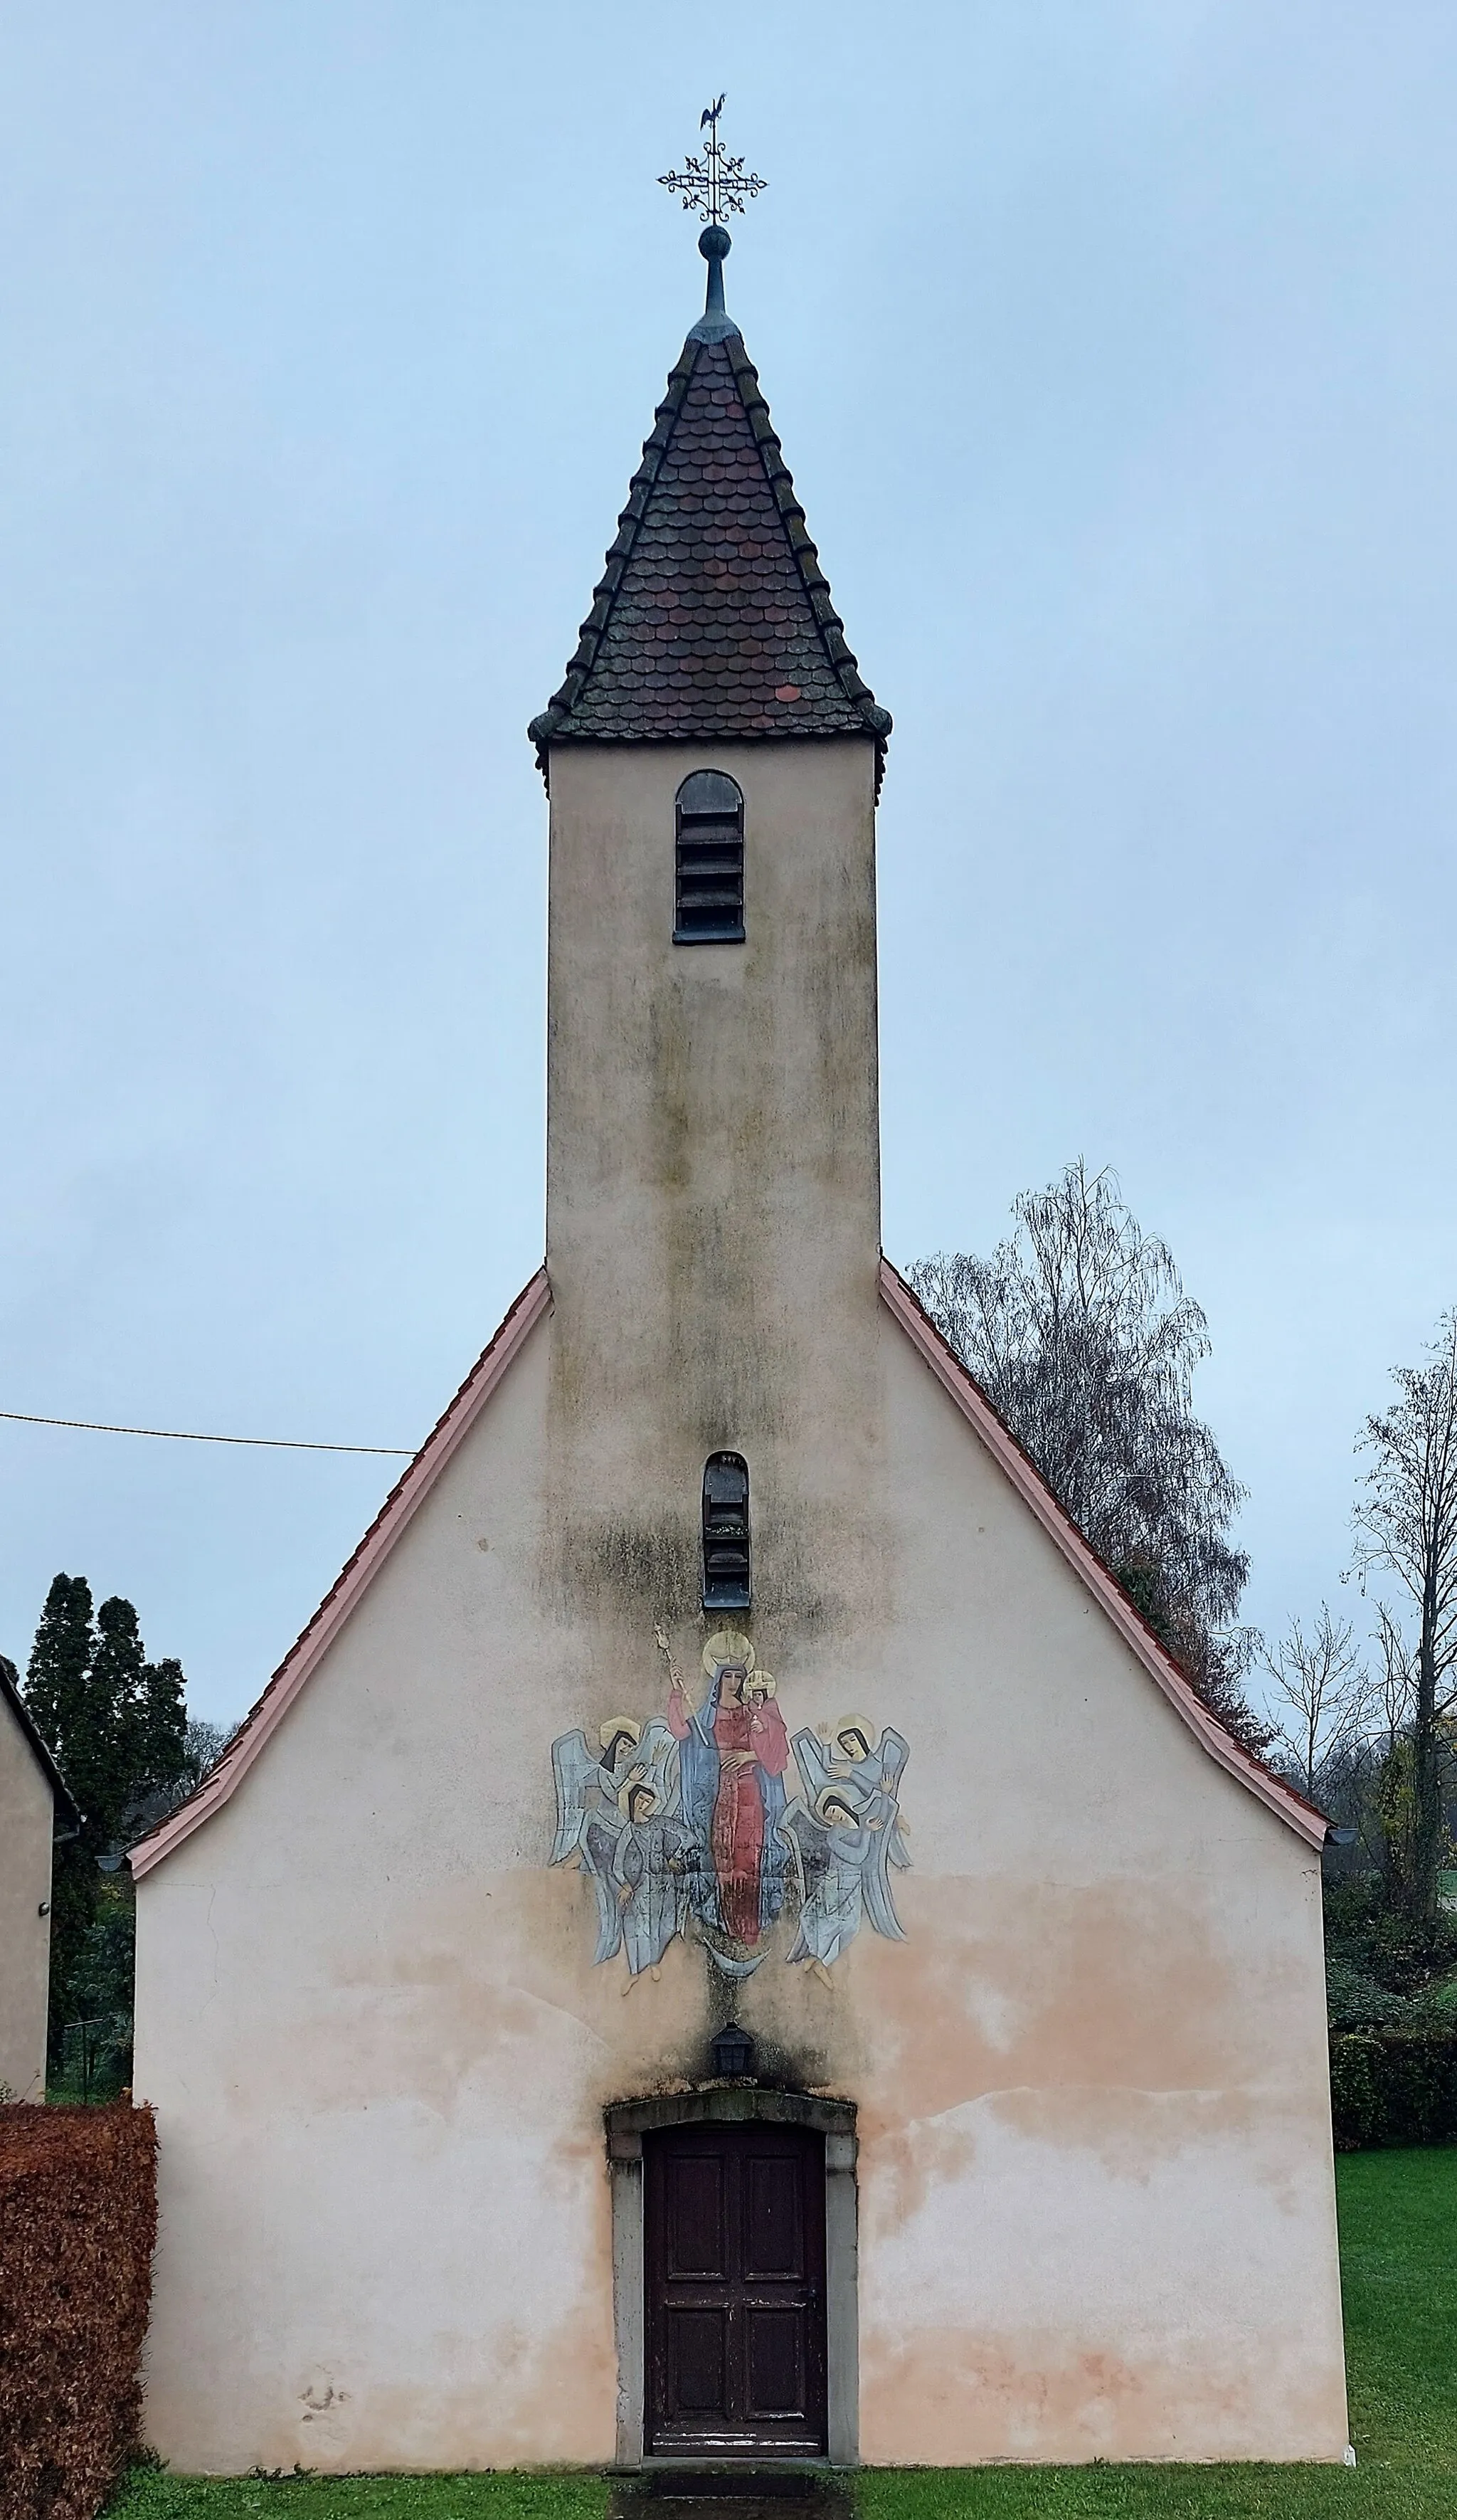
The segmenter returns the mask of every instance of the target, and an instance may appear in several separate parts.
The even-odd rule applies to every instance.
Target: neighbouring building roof
[[[545,1266],[529,1282],[320,1605],[215,1766],[193,1794],[128,1851],[134,1876],[145,1874],[229,1800],[479,1416],[552,1300]],[[1321,1847],[1329,1830],[1325,1817],[1236,1741],[1200,1698],[1054,1496],[1037,1467],[1000,1419],[986,1394],[954,1355],[892,1264],[881,1259],[881,1297],[947,1392],[1169,1702],[1209,1755],[1310,1845]]]
[[[672,374],[563,685],[528,730],[545,773],[549,744],[563,742],[711,741],[869,735],[882,752],[892,722],[858,672],[751,361],[735,325],[711,315],[691,331]]]
[[[17,1667],[6,1657],[0,1655],[0,1696],[9,1707],[37,1763],[52,1788],[58,1818],[74,1827],[79,1825],[81,1817],[51,1751],[35,1725],[21,1693]]]

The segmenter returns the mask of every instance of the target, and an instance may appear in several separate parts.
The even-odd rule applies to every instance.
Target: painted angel
[[[858,1801],[867,1794],[884,1795],[894,1808],[887,1817],[889,1829],[888,1862],[898,1868],[909,1868],[910,1858],[906,1842],[907,1826],[899,1809],[900,1780],[909,1754],[906,1742],[899,1732],[888,1727],[883,1732],[862,1716],[847,1715],[837,1720],[830,1732],[828,1751],[809,1731],[795,1736],[796,1754],[812,1808],[817,1795],[835,1780],[855,1784]]]
[[[582,1728],[558,1737],[551,1747],[556,1805],[556,1827],[550,1863],[558,1865],[583,1844],[588,1822],[618,1810],[621,1790],[627,1781],[651,1782],[659,1812],[677,1809],[679,1793],[678,1745],[664,1718],[654,1717],[643,1727],[631,1717],[621,1715],[608,1718],[598,1729],[598,1753],[594,1756]]]
[[[693,1835],[682,1819],[662,1810],[654,1783],[643,1778],[626,1781],[621,1793],[622,1825],[615,1840],[611,1877],[632,1984],[645,1968],[656,1975],[667,1946],[687,1922],[691,1885],[697,1868],[697,1851]]]
[[[697,1866],[692,1835],[678,1813],[679,1747],[667,1723],[657,1716],[641,1727],[629,1717],[613,1717],[599,1729],[599,1755],[594,1757],[583,1730],[558,1737],[552,1749],[557,1819],[551,1863],[562,1863],[575,1852],[594,1886],[599,1926],[594,1963],[601,1964],[627,1950],[630,1987],[644,1967],[656,1972],[669,1941],[684,1928],[690,1880]]]
[[[896,1796],[909,1750],[902,1735],[887,1731],[882,1742],[883,1760],[862,1779],[859,1761],[840,1771],[813,1732],[796,1733],[793,1744],[808,1800],[791,1806],[780,1824],[780,1835],[791,1852],[800,1901],[799,1926],[788,1961],[808,1963],[823,1982],[867,1916],[874,1931],[891,1940],[905,1940],[893,1901],[888,1870],[898,1834],[899,1812]],[[903,1842],[897,1862],[906,1863]]]

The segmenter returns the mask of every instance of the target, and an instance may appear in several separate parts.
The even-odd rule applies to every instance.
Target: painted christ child
[[[669,1698],[666,1722],[680,1745],[684,1812],[709,1853],[712,1870],[702,1883],[710,1921],[742,1947],[754,1949],[780,1911],[785,1867],[776,1825],[786,1806],[783,1779],[791,1751],[771,1676],[756,1670],[753,1647],[746,1639],[728,1630],[711,1638],[702,1657],[711,1688],[701,1708],[692,1709],[675,1673]]]

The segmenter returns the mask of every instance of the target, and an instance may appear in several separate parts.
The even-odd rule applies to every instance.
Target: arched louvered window
[[[719,771],[697,771],[682,784],[676,799],[676,918],[673,941],[682,944],[743,940],[743,798],[734,781]]]
[[[702,1603],[705,1611],[747,1610],[751,1604],[750,1576],[749,1480],[747,1464],[740,1455],[720,1451],[709,1457],[704,1468],[702,1500],[703,1579]]]

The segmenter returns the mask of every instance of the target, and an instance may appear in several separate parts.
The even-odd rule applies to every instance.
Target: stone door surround
[[[776,2123],[810,2129],[825,2139],[825,2200],[828,2457],[833,2466],[858,2463],[858,2229],[856,2104],[848,2100],[817,2097],[742,2083],[613,2103],[604,2111],[612,2196],[614,2324],[618,2360],[617,2466],[637,2470],[643,2466],[645,2308],[642,2135],[659,2129],[703,2124]]]

